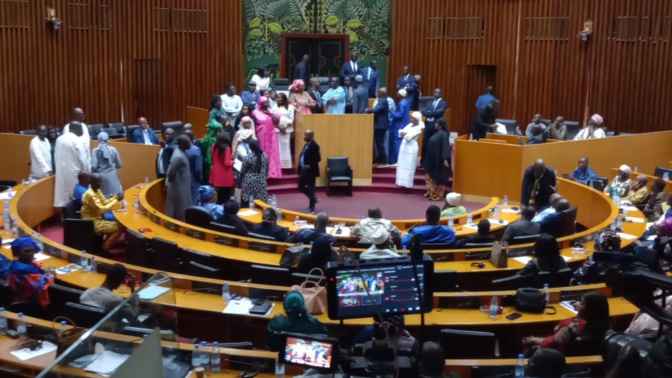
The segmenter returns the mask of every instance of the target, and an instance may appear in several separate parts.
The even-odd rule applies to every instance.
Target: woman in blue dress
[[[397,163],[398,156],[402,141],[403,138],[399,136],[399,130],[403,129],[410,121],[410,103],[407,98],[407,93],[405,89],[400,89],[397,96],[401,99],[398,105],[390,115],[392,121],[388,132],[389,144],[389,152],[388,156],[389,164],[393,165]]]

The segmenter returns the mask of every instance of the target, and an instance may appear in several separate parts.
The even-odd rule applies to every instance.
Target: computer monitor
[[[337,357],[338,353],[337,340],[323,337],[298,334],[286,334],[283,348],[279,350],[278,359],[280,363],[314,368],[322,370],[331,370],[337,366]]]
[[[411,261],[409,257],[366,261],[361,261],[359,270],[354,264],[340,265],[335,262],[328,263],[326,276],[327,280],[328,314],[330,319],[366,318],[375,316],[379,313],[384,314],[414,314],[431,311],[433,306],[433,283],[433,261],[426,255],[423,261]]]

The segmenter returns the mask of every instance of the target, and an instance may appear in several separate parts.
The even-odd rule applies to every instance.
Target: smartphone
[[[340,228],[338,228],[335,232],[336,235],[338,235],[342,234],[342,229]]]
[[[520,313],[514,312],[512,313],[507,315],[506,318],[506,319],[510,320],[514,320],[520,318],[522,315]]]

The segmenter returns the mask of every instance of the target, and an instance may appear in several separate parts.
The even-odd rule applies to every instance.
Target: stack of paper
[[[116,353],[108,351],[104,351],[101,355],[96,358],[93,362],[86,367],[85,371],[88,371],[103,375],[110,375],[116,371],[126,360],[130,356]]]
[[[36,357],[52,352],[57,350],[57,346],[47,341],[43,341],[41,347],[37,349],[32,351],[27,348],[22,349],[13,351],[10,353],[17,358],[23,361]]]

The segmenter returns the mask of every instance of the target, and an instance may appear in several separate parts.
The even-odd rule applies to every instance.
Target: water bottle
[[[614,191],[613,195],[612,196],[612,200],[614,204],[618,207],[620,207],[620,198],[618,194]]]
[[[469,135],[469,140],[473,140],[473,135],[471,132]]]
[[[96,260],[95,256],[92,256],[91,259],[90,267],[90,271],[94,273],[97,271]]]
[[[547,306],[550,301],[549,285],[547,283],[543,285],[545,286],[544,287],[543,292],[544,290],[544,296]]]
[[[272,206],[276,208],[278,207],[278,204],[276,194],[273,194],[272,197],[272,202],[273,202]]]
[[[499,219],[499,205],[495,205],[494,212],[494,219]]]
[[[473,220],[473,216],[471,211],[469,211],[467,217],[467,224],[470,225],[472,224]]]
[[[66,324],[67,324],[65,320],[64,320],[60,322],[60,324],[59,335],[63,334],[63,333],[66,329]]]
[[[221,359],[219,347],[217,341],[214,341],[212,347],[210,354],[210,367],[213,372],[217,372],[221,370]]]
[[[610,223],[610,228],[612,231],[616,231],[617,227],[617,219],[615,216],[612,220],[611,225]]]
[[[452,215],[449,215],[448,223],[448,227],[453,228],[454,224],[454,219]]]
[[[19,237],[19,233],[18,222],[16,218],[13,218],[12,221],[12,238],[17,238]]]
[[[133,207],[137,209],[139,208],[139,198],[136,194],[133,198]]]
[[[145,178],[145,185],[148,185],[149,183],[149,178],[147,175]]]
[[[25,188],[26,184],[26,180],[24,179],[22,179],[21,189],[22,187],[22,189]]]
[[[88,257],[85,250],[83,250],[80,259],[80,264],[82,268],[83,271],[85,271],[89,270],[89,262]]]
[[[207,346],[207,342],[202,340],[201,345],[201,356],[200,354],[201,362],[201,366],[207,371],[209,367],[210,357],[209,353],[206,350]]]
[[[249,204],[249,209],[252,210],[254,209],[254,198],[251,194],[248,199],[249,203],[248,206]]]
[[[519,354],[518,356],[518,360],[516,362],[514,376],[515,378],[521,377],[521,378],[525,377],[525,367],[526,367],[523,354]]]
[[[19,311],[18,315],[17,324],[17,331],[20,340],[26,340],[27,338],[27,327],[25,319],[23,317],[23,313]]]
[[[295,225],[299,224],[300,220],[300,217],[297,215],[294,222]]]
[[[0,334],[2,334],[3,335],[7,333],[8,327],[8,322],[4,312],[4,307],[0,307]]]
[[[39,246],[41,251],[44,251],[44,245],[42,235],[41,233],[38,233],[37,242],[38,246]]]
[[[198,343],[194,343],[194,349],[192,352],[192,366],[195,367],[200,367],[202,363],[201,354]]]
[[[5,202],[3,212],[3,221],[4,229],[6,234],[9,234],[11,230],[11,219],[9,209],[8,202]]]
[[[669,176],[669,172],[664,172],[663,177],[662,175],[663,180],[668,181],[670,179]]]
[[[634,167],[634,171],[632,172],[638,172],[639,170],[638,171],[638,167],[636,164]]]
[[[224,282],[223,286],[222,287],[222,296],[224,304],[225,309],[229,302],[231,297],[230,294],[229,286],[227,282]]]
[[[504,207],[508,207],[508,195],[504,195],[503,204]]]
[[[498,302],[497,294],[493,294],[492,298],[491,299],[489,310],[489,317],[491,318],[495,318],[497,314],[499,305]]]

